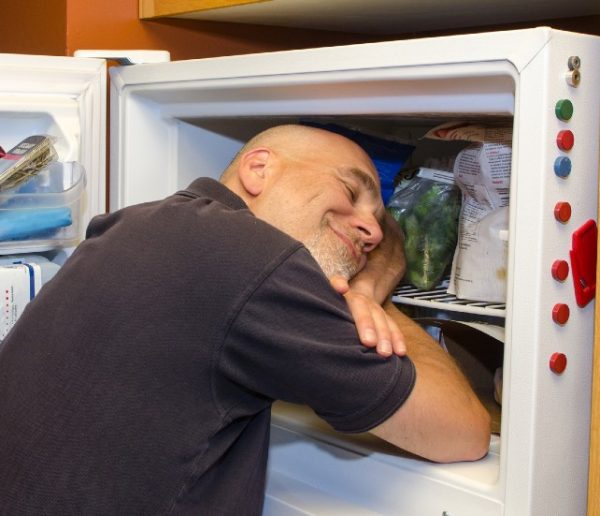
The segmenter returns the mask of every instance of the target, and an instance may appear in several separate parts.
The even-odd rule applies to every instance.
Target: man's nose
[[[368,253],[374,249],[381,241],[383,237],[383,232],[377,218],[371,214],[360,216],[358,227],[363,245],[363,251]]]

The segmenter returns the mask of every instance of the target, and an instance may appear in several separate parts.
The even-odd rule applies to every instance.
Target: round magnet
[[[574,145],[574,135],[572,131],[568,130],[562,130],[557,133],[556,141],[558,148],[564,151],[567,151],[572,149]]]
[[[552,317],[553,321],[557,324],[562,325],[566,324],[569,318],[570,314],[570,310],[567,304],[562,303],[558,303],[553,306],[552,312]]]
[[[560,201],[556,203],[554,210],[554,215],[556,220],[562,223],[568,222],[571,217],[572,211],[570,203],[564,201]]]
[[[567,261],[558,259],[553,262],[551,269],[552,276],[555,280],[563,282],[568,276],[569,272],[569,265]]]
[[[571,160],[566,156],[560,156],[555,159],[554,166],[554,172],[558,177],[565,178],[569,176],[572,168]]]
[[[573,115],[574,110],[573,105],[571,101],[567,99],[558,100],[555,106],[555,113],[558,119],[565,121],[570,120]]]
[[[566,368],[567,364],[567,358],[565,354],[556,352],[551,355],[549,362],[549,366],[551,371],[557,374],[562,374]]]
[[[581,60],[579,56],[570,56],[568,59],[568,66],[569,70],[575,70],[580,68],[581,64]]]

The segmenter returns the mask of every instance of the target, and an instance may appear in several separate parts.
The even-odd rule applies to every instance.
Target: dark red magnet
[[[551,355],[549,362],[549,366],[552,372],[558,374],[562,374],[566,368],[567,362],[566,354],[556,352]]]

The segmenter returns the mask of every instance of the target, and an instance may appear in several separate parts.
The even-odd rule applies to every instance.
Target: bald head
[[[344,147],[353,147],[352,151],[362,154],[369,163],[369,158],[359,146],[342,136],[322,129],[301,125],[288,124],[272,127],[258,134],[249,140],[240,150],[221,176],[221,181],[225,183],[229,180],[239,165],[240,157],[253,149],[264,147],[269,148],[281,156],[294,160],[299,160],[325,152],[336,152],[337,147],[341,153]]]
[[[283,125],[268,129],[251,139],[240,151],[221,177],[222,183],[239,196],[255,216],[303,243],[321,266],[327,276],[340,275],[349,279],[366,264],[366,254],[378,245],[382,237],[380,222],[384,213],[376,170],[368,155],[354,142],[338,134],[316,128],[297,125]]]

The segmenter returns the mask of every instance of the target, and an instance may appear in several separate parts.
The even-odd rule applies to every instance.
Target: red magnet
[[[572,131],[568,130],[560,130],[557,135],[556,141],[558,148],[564,151],[567,151],[572,149],[574,145],[574,135]]]
[[[570,310],[567,304],[562,303],[558,303],[553,306],[552,312],[552,318],[555,323],[562,325],[566,324],[569,318],[570,314]]]
[[[554,210],[554,215],[556,220],[562,223],[568,222],[571,216],[572,211],[571,206],[568,202],[564,201],[560,201],[556,203]]]
[[[567,363],[567,359],[565,354],[556,352],[551,355],[549,362],[549,366],[551,371],[557,374],[562,374],[566,368]]]
[[[590,219],[579,228],[572,233],[572,249],[570,253],[571,267],[574,284],[575,296],[578,306],[583,307],[589,303],[595,296],[596,280],[597,240],[598,235],[596,222]]]
[[[564,281],[568,277],[569,271],[569,267],[568,263],[564,260],[559,259],[553,262],[551,270],[552,276],[555,280],[560,281]]]

